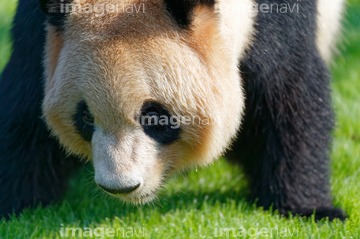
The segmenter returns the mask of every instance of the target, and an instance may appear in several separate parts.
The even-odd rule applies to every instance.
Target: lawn
[[[360,238],[360,71],[360,0],[350,0],[347,9],[343,37],[339,44],[340,53],[336,57],[332,67],[334,79],[332,85],[333,104],[337,115],[337,126],[335,130],[332,151],[332,171],[331,184],[335,205],[344,209],[349,217],[344,223],[339,221],[329,222],[325,220],[317,223],[313,220],[296,217],[286,219],[276,212],[264,211],[248,203],[245,199],[248,192],[240,170],[227,164],[225,160],[220,160],[210,167],[196,170],[172,179],[166,186],[159,200],[153,204],[139,207],[123,204],[99,192],[93,180],[92,168],[89,164],[71,180],[69,191],[63,200],[48,207],[25,210],[20,216],[0,221],[0,238],[61,238],[69,233],[68,229],[77,229],[76,233],[77,237],[89,235],[90,239],[105,233],[105,238],[112,238],[113,234],[119,237],[182,238],[209,238],[222,237],[269,238]],[[9,31],[16,4],[16,0],[0,0],[0,73],[9,58],[11,50]]]

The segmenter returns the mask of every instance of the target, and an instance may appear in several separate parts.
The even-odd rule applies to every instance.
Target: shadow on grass
[[[93,179],[93,174],[92,169],[81,170],[81,172],[71,181],[69,190],[64,200],[67,205],[77,219],[95,222],[100,222],[105,218],[111,218],[116,217],[123,218],[140,214],[144,216],[148,216],[154,213],[165,214],[171,211],[183,211],[206,210],[206,208],[218,207],[229,205],[229,201],[234,201],[232,206],[237,208],[239,206],[251,209],[253,205],[247,201],[248,192],[246,188],[242,187],[232,190],[231,184],[225,191],[220,187],[209,188],[206,184],[204,187],[199,186],[187,188],[181,180],[191,183],[191,180],[180,178],[172,178],[168,184],[162,189],[158,195],[159,199],[149,204],[136,206],[129,204],[125,204],[114,197],[108,195],[98,188]],[[90,215],[97,215],[91,219],[87,218]],[[207,173],[206,169],[201,173]]]
[[[92,169],[83,169],[72,178],[68,191],[63,200],[45,207],[38,206],[37,208],[24,210],[19,216],[10,218],[12,222],[14,220],[27,221],[38,221],[51,222],[54,226],[62,224],[69,225],[94,225],[103,223],[108,220],[112,221],[116,218],[120,219],[126,224],[140,224],[145,223],[144,218],[157,218],[161,221],[163,216],[171,214],[177,215],[182,220],[181,215],[185,215],[193,213],[197,216],[199,211],[203,214],[209,213],[210,214],[223,211],[229,211],[236,214],[248,214],[254,211],[255,205],[247,200],[248,193],[246,187],[241,186],[234,190],[231,188],[235,181],[225,189],[218,186],[210,188],[206,182],[204,187],[198,186],[187,188],[180,178],[175,181],[172,178],[167,186],[160,192],[158,200],[151,204],[135,206],[125,204],[114,197],[109,196],[97,187],[93,179],[93,174]],[[204,169],[199,175],[206,174],[208,169]],[[239,182],[240,185],[245,182]]]

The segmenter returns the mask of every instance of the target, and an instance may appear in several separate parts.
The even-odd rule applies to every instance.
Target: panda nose
[[[111,194],[115,194],[113,195],[120,194],[124,194],[129,193],[135,191],[138,187],[139,189],[140,184],[140,183],[134,186],[126,187],[122,188],[112,189],[106,187],[99,184],[97,185],[107,192]]]

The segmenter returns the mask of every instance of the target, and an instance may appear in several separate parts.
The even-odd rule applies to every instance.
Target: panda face
[[[245,40],[233,37],[237,34],[222,34],[231,24],[240,25],[236,20],[233,24],[229,15],[219,17],[217,8],[229,13],[232,7],[229,1],[238,6],[237,0],[229,0],[217,6],[198,3],[191,11],[191,24],[185,26],[176,21],[164,1],[101,1],[73,0],[74,5],[86,8],[85,4],[125,4],[142,4],[144,11],[136,12],[110,12],[100,16],[95,13],[73,11],[67,15],[61,28],[49,22],[47,26],[47,40],[45,62],[46,76],[45,95],[43,103],[43,114],[50,129],[67,151],[93,161],[96,183],[107,191],[126,201],[137,203],[147,202],[153,199],[166,178],[172,173],[197,165],[206,165],[221,155],[230,143],[239,126],[243,109],[243,96],[237,67],[238,59],[248,44]],[[250,34],[251,26],[246,26],[244,34]]]

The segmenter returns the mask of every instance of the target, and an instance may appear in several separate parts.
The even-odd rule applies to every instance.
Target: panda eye
[[[154,126],[158,125],[160,116],[159,117],[159,112],[151,111],[149,112],[147,112],[144,116],[144,125],[147,126]]]
[[[142,126],[145,133],[150,137],[162,145],[166,145],[170,144],[179,138],[180,132],[180,128],[175,119],[170,114],[167,109],[160,104],[156,102],[145,102],[142,108],[141,113],[139,120],[140,125]]]
[[[94,121],[94,117],[90,112],[88,107],[85,101],[82,101],[78,103],[76,112],[73,116],[74,124],[76,128],[78,134],[86,141],[91,142],[93,134],[95,130]]]
[[[82,119],[84,123],[90,126],[94,126],[94,117],[91,115],[89,111],[85,110],[82,113]]]

